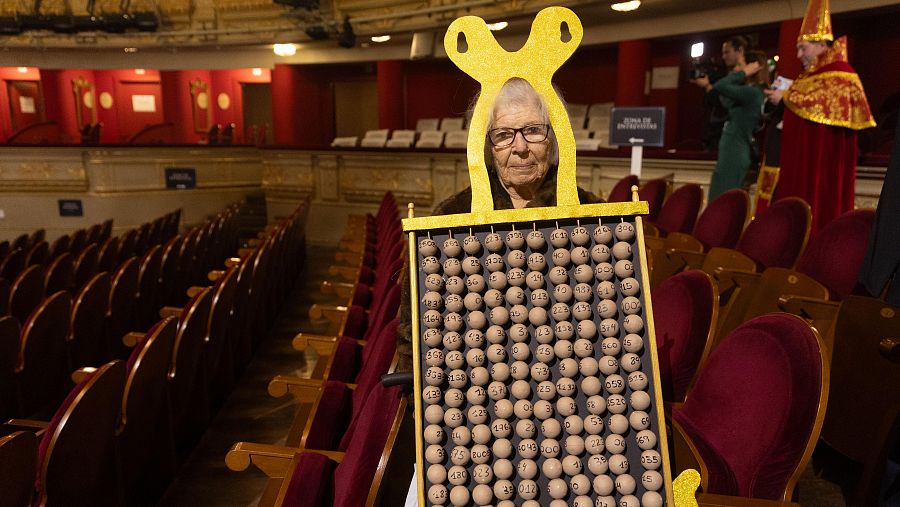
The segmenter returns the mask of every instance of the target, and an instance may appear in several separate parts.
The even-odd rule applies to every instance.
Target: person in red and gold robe
[[[776,102],[783,99],[785,106],[781,142],[780,171],[776,191],[776,197],[799,196],[811,204],[813,216],[812,231],[816,231],[838,216],[854,208],[857,149],[857,131],[875,126],[861,81],[847,60],[846,37],[834,41],[827,0],[810,0],[798,39],[797,56],[803,64],[805,70],[782,95],[780,91],[766,90],[769,100]]]

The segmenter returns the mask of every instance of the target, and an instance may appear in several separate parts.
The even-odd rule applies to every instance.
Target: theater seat
[[[3,504],[12,507],[17,507],[30,505],[34,490],[37,466],[37,456],[38,440],[33,432],[27,431],[17,431],[0,438],[0,488]]]
[[[633,175],[627,175],[618,181],[611,190],[607,198],[607,202],[632,202],[632,194],[631,187],[639,185],[639,180],[637,176]]]

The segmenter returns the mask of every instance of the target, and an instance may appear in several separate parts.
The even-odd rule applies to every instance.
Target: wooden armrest
[[[299,333],[292,339],[292,345],[295,350],[302,352],[311,346],[316,350],[317,354],[322,355],[329,354],[333,349],[338,337],[334,336],[318,335],[306,333]]]
[[[320,284],[320,289],[323,294],[333,294],[343,299],[349,299],[354,293],[356,289],[356,284],[350,283],[325,280]]]
[[[189,287],[186,291],[186,295],[187,295],[189,299],[191,299],[204,290],[209,287],[199,286],[191,286],[193,287]]]
[[[683,251],[690,251],[700,253],[704,253],[704,247],[702,243],[690,234],[679,232],[672,232],[667,235],[665,242],[668,248]]]
[[[252,238],[247,240],[246,244],[251,247],[254,247],[259,245],[263,242],[262,241],[259,237],[255,238]]]
[[[238,251],[238,255],[242,258],[244,258],[251,254],[254,250],[253,248],[239,248]]]
[[[703,263],[705,256],[705,254],[701,252],[695,252],[677,249],[668,249],[666,252],[666,256],[671,260],[682,264],[682,270],[694,268],[699,268]]]
[[[93,367],[82,367],[72,373],[70,377],[74,384],[78,384],[85,380],[90,374],[94,373],[98,369]],[[143,334],[140,335],[143,337]]]
[[[268,385],[268,393],[273,397],[279,398],[289,393],[298,401],[302,403],[313,403],[317,400],[321,393],[323,384],[321,380],[306,379],[295,377],[279,375],[273,378]]]
[[[721,267],[717,267],[713,273],[719,289],[720,295],[728,291],[736,286],[743,288],[749,289],[758,285],[761,275],[753,271],[736,269],[730,269]]]
[[[708,489],[708,478],[709,474],[708,469],[695,445],[691,439],[684,431],[678,422],[674,418],[670,418],[671,426],[671,447],[673,450],[672,456],[674,460],[672,464],[672,474],[677,477],[682,471],[689,469],[699,470],[701,476],[701,488]],[[673,408],[681,404],[672,404]]]
[[[158,315],[162,318],[170,317],[175,317],[180,318],[183,312],[183,308],[181,307],[166,306],[161,308]]]
[[[884,357],[888,359],[896,359],[899,354],[900,356],[900,339],[893,337],[889,337],[882,339],[879,343],[879,353]]]
[[[779,308],[784,311],[810,320],[835,319],[840,303],[802,296],[788,295],[779,297],[778,304]]]
[[[224,263],[227,269],[238,265],[243,261],[240,257],[232,257],[225,260]]]
[[[800,504],[792,502],[766,499],[739,497],[724,495],[704,493],[698,493],[697,498],[699,507],[800,507]]]
[[[295,454],[299,449],[291,447],[243,442],[239,442],[234,445],[226,455],[225,461],[228,468],[234,471],[242,471],[247,469],[251,463],[272,478],[284,478],[289,470],[289,466]]]
[[[326,317],[332,324],[337,324],[347,317],[346,316],[349,309],[347,306],[314,304],[310,307],[309,314],[310,320],[318,320]]]
[[[145,337],[145,333],[141,332],[129,332],[122,337],[122,342],[126,347],[133,348]]]
[[[207,275],[207,279],[212,282],[216,281],[224,275],[225,271],[223,270],[211,270]]]
[[[359,277],[359,271],[358,267],[354,267],[340,266],[333,265],[329,267],[329,275],[339,277],[348,282],[352,282],[356,281]]]
[[[643,226],[645,238],[649,236],[649,237],[653,237],[657,238],[661,237],[659,228],[652,223],[648,221],[642,221]]]
[[[49,425],[49,421],[43,421],[28,419],[11,419],[3,424],[0,430],[0,434],[4,435],[8,435],[18,431],[25,431],[33,433],[39,438],[45,433]]]

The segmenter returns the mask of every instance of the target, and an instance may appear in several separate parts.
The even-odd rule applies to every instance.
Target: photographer
[[[702,135],[702,139],[705,149],[710,150],[716,149],[724,126],[728,119],[727,110],[718,93],[714,89],[712,84],[734,70],[736,66],[746,65],[745,54],[749,46],[747,39],[741,36],[734,36],[725,41],[722,46],[722,60],[727,70],[723,73],[721,67],[709,62],[695,62],[691,75],[691,82],[705,90],[704,107],[706,114],[706,124]]]

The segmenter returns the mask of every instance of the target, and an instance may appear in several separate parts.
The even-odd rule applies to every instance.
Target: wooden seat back
[[[99,258],[98,248],[96,244],[89,244],[82,249],[78,255],[75,262],[75,281],[78,288],[86,283],[98,272]]]
[[[209,316],[208,330],[205,342],[204,363],[207,374],[207,380],[211,383],[216,379],[222,357],[228,347],[232,346],[228,342],[228,327],[234,323],[231,318],[238,284],[238,267],[232,267],[226,271],[224,275],[217,280],[212,292],[211,310]]]
[[[69,293],[60,291],[43,300],[23,324],[16,367],[16,375],[21,407],[20,415],[29,416],[55,409],[64,396],[67,383],[66,344],[69,334],[69,320],[72,302]]]
[[[112,237],[103,242],[99,248],[98,269],[101,271],[114,272],[119,262],[119,257],[120,239],[117,237]]]
[[[0,489],[3,495],[3,504],[12,507],[24,507],[30,505],[34,490],[36,475],[37,463],[38,441],[34,433],[29,431],[18,431],[0,438]]]
[[[25,262],[26,266],[39,265],[45,265],[49,260],[49,244],[45,241],[40,241],[31,246],[28,251]]]
[[[169,384],[169,398],[176,432],[181,431],[192,409],[191,403],[196,389],[200,388],[197,378],[203,378],[199,374],[204,341],[206,336],[211,308],[212,292],[211,288],[204,288],[188,302],[185,307],[178,325],[178,331],[173,348],[168,374]]]
[[[45,294],[44,287],[44,271],[42,266],[38,265],[34,265],[25,269],[15,280],[10,287],[9,306],[9,310],[11,315],[17,318],[20,322],[24,322],[35,308],[39,305]]]
[[[0,418],[5,421],[19,415],[19,404],[17,396],[15,371],[20,343],[20,325],[14,317],[3,315],[0,319]]]
[[[24,270],[26,263],[26,251],[21,248],[11,248],[9,253],[0,262],[0,278],[4,278],[8,280],[13,280]]]
[[[103,272],[97,274],[86,283],[77,293],[74,299],[71,315],[71,333],[69,343],[69,355],[72,368],[77,368],[102,364],[108,357],[108,352],[105,340],[108,305],[111,288],[110,274]]]
[[[160,279],[163,250],[161,245],[155,245],[146,250],[140,259],[138,277],[137,314],[136,319],[140,329],[148,329],[158,318],[158,309],[162,306],[160,294]]]
[[[50,246],[50,250],[49,255],[51,259],[53,259],[66,252],[70,252],[71,238],[68,234],[64,234],[53,241]],[[72,256],[74,257],[77,253]]]
[[[120,265],[112,275],[107,314],[107,337],[108,349],[112,358],[125,358],[131,351],[123,347],[122,337],[133,328],[135,312],[135,304],[138,288],[139,265],[137,257],[132,257]]]
[[[45,289],[46,293],[54,293],[60,290],[66,290],[73,291],[75,287],[75,266],[74,259],[71,253],[67,252],[62,253],[54,257],[47,267],[44,277]]]
[[[161,283],[160,292],[163,304],[173,304],[173,301],[180,298],[176,294],[176,289],[178,285],[178,277],[179,257],[182,243],[184,238],[179,235],[168,240],[163,247],[161,264],[160,283]]]

